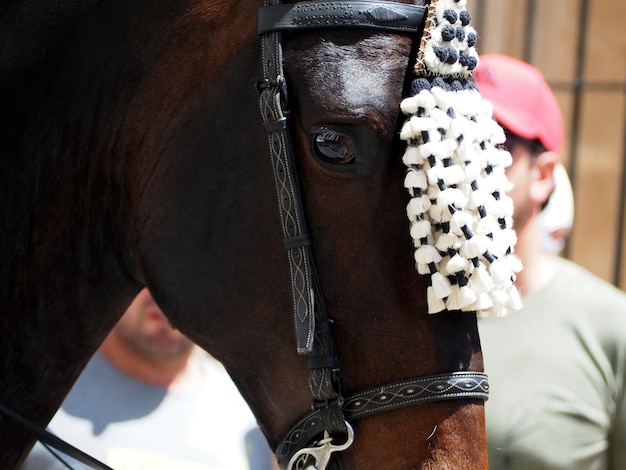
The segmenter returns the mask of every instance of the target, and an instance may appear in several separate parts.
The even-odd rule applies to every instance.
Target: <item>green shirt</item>
[[[478,319],[486,371],[490,380],[490,397],[486,404],[487,435],[490,469],[513,469],[626,470],[626,294],[567,260],[559,260],[558,274],[554,280],[540,292],[524,299],[524,309],[502,318]]]

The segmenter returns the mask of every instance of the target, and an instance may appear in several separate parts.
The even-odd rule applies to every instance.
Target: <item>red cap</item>
[[[550,88],[539,70],[529,64],[507,56],[486,54],[480,56],[479,65],[472,74],[482,96],[493,104],[495,119],[504,127],[520,137],[531,140],[538,138],[546,149],[558,153],[561,147],[563,136],[563,118],[558,104]]]

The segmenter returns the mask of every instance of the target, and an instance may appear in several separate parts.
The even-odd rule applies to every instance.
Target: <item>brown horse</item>
[[[295,353],[289,267],[283,246],[271,164],[255,84],[263,75],[256,16],[260,0],[75,1],[5,0],[0,8],[0,273],[0,404],[45,427],[91,355],[141,287],[147,285],[172,324],[225,364],[255,414],[270,445],[275,446],[311,407],[306,358]],[[283,45],[294,153],[316,268],[333,332],[342,385],[347,394],[429,374],[483,370],[475,314],[449,311],[427,316],[425,278],[416,274],[406,216],[407,195],[403,183],[400,101],[407,94],[421,35],[365,28],[284,32]],[[332,469],[487,468],[482,399],[471,398],[431,402],[378,413],[353,422],[355,442],[345,452],[333,454]],[[32,438],[6,420],[0,427],[0,469],[17,468],[32,444]]]

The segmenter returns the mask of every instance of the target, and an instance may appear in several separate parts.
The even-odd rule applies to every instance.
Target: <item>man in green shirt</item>
[[[502,318],[479,319],[479,326],[486,370],[490,377],[491,391],[486,407],[488,451],[491,469],[586,469],[626,470],[626,294],[574,264],[544,250],[540,245],[537,220],[554,187],[553,171],[558,162],[563,133],[562,116],[553,94],[539,71],[530,65],[505,56],[483,55],[474,78],[482,95],[494,105],[494,117],[505,129],[513,163],[506,173],[515,185],[510,194],[514,201],[514,226],[518,234],[517,252],[525,267],[516,280],[525,308]]]

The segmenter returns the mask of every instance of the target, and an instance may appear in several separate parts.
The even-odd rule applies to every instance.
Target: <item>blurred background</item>
[[[562,157],[574,190],[575,206],[574,226],[563,254],[606,280],[626,290],[626,23],[626,0],[468,0],[468,8],[472,14],[473,25],[479,33],[478,53],[504,53],[532,63],[542,71],[555,92],[564,115],[566,137]]]

